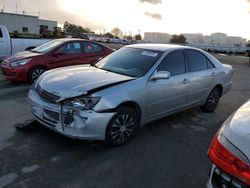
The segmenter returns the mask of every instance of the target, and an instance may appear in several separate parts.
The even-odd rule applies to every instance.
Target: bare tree
[[[116,37],[121,37],[122,36],[122,32],[119,28],[115,27],[117,28],[112,29],[111,33]]]

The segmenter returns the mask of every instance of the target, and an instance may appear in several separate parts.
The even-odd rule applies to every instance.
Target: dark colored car
[[[5,58],[1,64],[2,71],[5,78],[11,81],[22,82],[26,82],[33,83],[43,72],[47,70],[65,66],[84,64],[90,64],[97,61],[100,58],[104,57],[114,51],[110,48],[105,46],[94,42],[81,39],[71,39],[58,39],[50,41],[30,51],[21,52],[7,58]]]

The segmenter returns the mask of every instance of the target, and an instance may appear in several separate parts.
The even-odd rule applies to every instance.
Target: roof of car
[[[137,48],[144,49],[152,50],[161,51],[166,51],[170,49],[193,49],[195,48],[185,46],[170,44],[153,44],[149,43],[151,44],[138,44],[128,45],[127,47]]]
[[[54,40],[59,40],[67,42],[68,41],[87,41],[85,39],[75,38],[59,38],[61,39],[56,39]]]

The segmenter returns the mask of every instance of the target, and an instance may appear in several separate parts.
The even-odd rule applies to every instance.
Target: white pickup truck
[[[0,25],[0,60],[6,57],[22,51],[29,50],[42,44],[50,40],[51,39],[33,39],[15,38],[10,38],[8,30],[5,25]]]

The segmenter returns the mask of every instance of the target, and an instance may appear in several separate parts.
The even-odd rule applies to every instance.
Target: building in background
[[[21,35],[27,37],[32,37],[37,36],[37,37],[45,35],[50,35],[57,30],[57,21],[46,20],[40,19],[36,16],[20,14],[1,12],[0,15],[0,24],[6,26],[12,37],[19,36]]]
[[[154,43],[170,43],[171,36],[167,33],[150,32],[149,32],[145,32],[144,35],[144,40],[145,42]]]
[[[233,36],[228,36],[227,34],[223,33],[213,33],[210,35],[204,35],[200,33],[183,33],[186,39],[187,45],[189,46],[201,48],[207,50],[214,50],[226,52],[241,52],[243,53],[248,50],[247,45],[247,39],[241,37]],[[156,43],[170,43],[171,35],[167,33],[148,32],[144,32],[144,40],[145,42]]]
[[[184,37],[185,35],[186,41],[189,45],[190,44],[204,43],[203,34],[199,33],[195,34],[191,33],[183,33]]]

